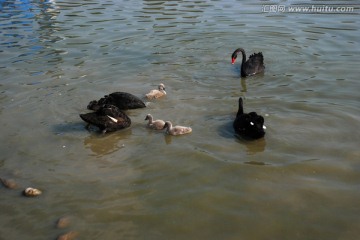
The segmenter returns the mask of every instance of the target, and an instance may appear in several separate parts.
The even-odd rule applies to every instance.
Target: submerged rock
[[[4,186],[5,187],[9,189],[16,189],[18,187],[17,183],[13,180],[12,179],[8,179],[0,178],[0,181]]]
[[[31,197],[33,197],[41,195],[43,193],[39,190],[34,188],[28,187],[30,188],[26,188],[23,192],[24,196]]]
[[[75,239],[78,235],[78,232],[75,231],[71,231],[69,232],[59,236],[57,239],[58,240],[71,240]]]
[[[59,218],[56,224],[56,227],[60,229],[61,229],[65,228],[69,226],[71,221],[70,218],[71,217],[66,216],[62,216],[64,217]]]

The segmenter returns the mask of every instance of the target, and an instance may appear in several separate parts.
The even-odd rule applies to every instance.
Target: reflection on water
[[[57,34],[61,30],[57,25],[56,19],[59,13],[58,8],[54,0],[38,1],[25,1],[3,1],[1,5],[0,24],[3,34],[3,38],[0,44],[9,48],[18,48],[22,51],[16,51],[12,50],[12,54],[8,58],[15,66],[19,63],[25,63],[31,65],[34,60],[43,64],[43,69],[38,69],[34,70],[30,67],[27,68],[30,75],[48,74],[53,75],[53,72],[57,72],[57,66],[63,61],[61,56],[67,52],[64,50],[54,48],[54,43],[63,39]]]
[[[85,148],[89,148],[95,155],[96,156],[100,157],[120,150],[121,148],[125,147],[125,144],[120,140],[128,139],[131,135],[131,129],[127,129],[114,133],[116,134],[107,134],[93,133],[84,139],[84,144]]]
[[[241,139],[240,138],[239,142],[244,144],[247,148],[247,150],[246,152],[250,155],[252,155],[257,153],[264,152],[265,151],[266,143],[266,138],[262,138],[254,141],[248,141]]]
[[[360,127],[358,86],[359,12],[336,14],[268,13],[262,12],[264,2],[203,0],[199,1],[72,1],[21,1],[0,1],[0,72],[0,114],[1,136],[0,177],[16,181],[20,188],[14,191],[0,186],[1,226],[0,239],[54,239],[61,234],[73,230],[79,233],[79,239],[323,239],[356,239],[359,233],[357,206],[359,197],[359,137],[354,130]],[[141,97],[161,81],[167,86],[167,96],[153,101],[146,108],[127,112],[132,120],[131,128],[109,134],[87,131],[78,113],[85,113],[88,102],[115,91],[126,91]],[[237,110],[240,95],[244,99],[246,112],[254,111],[264,116],[267,128],[265,138],[250,142],[235,136],[232,126]],[[243,47],[248,54],[263,51],[266,68],[264,74],[240,79],[240,63],[231,66],[230,55],[237,47]],[[147,128],[144,118],[149,113],[176,124],[192,126],[193,133],[182,136],[169,136],[163,131],[154,131]],[[43,196],[29,199],[21,197],[21,188],[29,186],[43,190]],[[60,216],[72,216],[74,220],[67,229],[56,229],[53,224]],[[304,5],[332,5],[331,1],[303,1]],[[355,1],[345,1],[340,4],[355,5]]]

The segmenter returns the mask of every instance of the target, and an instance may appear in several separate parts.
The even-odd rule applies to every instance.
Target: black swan
[[[233,127],[236,133],[241,136],[245,138],[251,139],[255,139],[262,138],[265,134],[264,118],[260,115],[259,116],[256,112],[244,113],[243,108],[243,101],[241,97],[239,99],[239,106],[236,118],[233,123]]]
[[[265,68],[264,63],[264,58],[262,54],[262,52],[252,54],[246,62],[246,54],[244,49],[242,48],[237,48],[233,53],[231,59],[232,57],[232,64],[234,64],[236,60],[238,53],[241,52],[242,54],[241,74],[241,77],[244,77],[253,75],[264,71]]]
[[[129,127],[131,124],[131,119],[123,112],[116,107],[116,106],[106,104],[101,107],[100,107],[94,112],[84,114],[80,114],[80,118],[86,122],[88,123],[87,128],[91,125],[93,125],[99,128],[102,133],[111,132]]]
[[[115,105],[118,109],[123,110],[133,109],[138,108],[142,108],[146,107],[145,103],[139,98],[129,93],[123,92],[115,92],[108,95],[106,95],[98,101],[94,100],[89,103],[87,107],[89,110],[93,110],[96,111],[100,108],[106,104]]]

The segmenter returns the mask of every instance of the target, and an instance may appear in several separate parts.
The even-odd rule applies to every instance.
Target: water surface
[[[294,2],[212,1],[131,1],[119,0],[97,1],[19,1],[0,1],[0,91],[0,112],[1,138],[0,177],[15,180],[20,187],[13,191],[0,186],[0,239],[52,239],[71,230],[79,232],[78,239],[354,239],[360,235],[359,200],[360,196],[359,103],[359,6],[356,1],[304,1],[296,5],[354,6],[354,11],[339,13],[267,12],[265,7],[272,5],[296,6]],[[126,91],[141,97],[161,82],[165,83],[168,96],[150,103],[147,108],[128,111],[133,123],[129,129],[106,135],[87,130],[78,115],[85,112],[88,102],[114,91]],[[235,137],[232,127],[239,96],[244,97],[245,111],[255,111],[264,116],[267,132],[264,139],[249,142]],[[237,47],[243,47],[249,53],[264,52],[266,73],[244,79],[240,78],[240,64],[230,65],[230,55]],[[144,119],[147,113],[177,124],[191,126],[194,132],[187,136],[173,137],[146,128]],[[28,199],[20,195],[22,189],[29,186],[43,190],[41,197]],[[61,216],[70,216],[71,224],[67,229],[57,229],[54,224]]]

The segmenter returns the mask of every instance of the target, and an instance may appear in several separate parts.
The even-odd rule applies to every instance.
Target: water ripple
[[[8,0],[0,2],[0,82],[0,123],[2,127],[1,141],[0,176],[13,176],[24,185],[36,185],[45,190],[40,198],[27,200],[26,208],[18,192],[0,187],[1,223],[1,234],[17,239],[40,238],[55,239],[59,232],[50,226],[60,215],[71,213],[77,221],[72,227],[80,232],[80,238],[91,239],[96,235],[106,239],[173,239],[246,239],[332,239],[357,239],[359,229],[351,220],[357,218],[359,171],[359,109],[358,79],[359,33],[359,14],[316,14],[266,13],[262,11],[263,4],[283,4],[284,1],[230,1],[209,0],[189,1],[69,0]],[[165,83],[168,95],[164,98],[149,101],[148,108],[127,111],[132,121],[131,128],[108,135],[86,130],[78,114],[89,111],[85,108],[90,100],[98,99],[113,91],[126,91],[142,97],[161,82]],[[264,140],[248,141],[235,136],[232,126],[238,107],[236,102],[240,96],[244,99],[245,111],[255,111],[264,116],[267,130]],[[265,54],[265,73],[240,79],[240,63],[230,65],[231,52],[242,46],[248,54],[261,51]],[[166,135],[163,131],[155,132],[146,128],[144,119],[147,112],[180,125],[190,125],[194,130],[190,135],[175,137]],[[305,1],[301,4],[324,4],[324,1]],[[355,5],[355,1],[345,1],[340,4]]]

